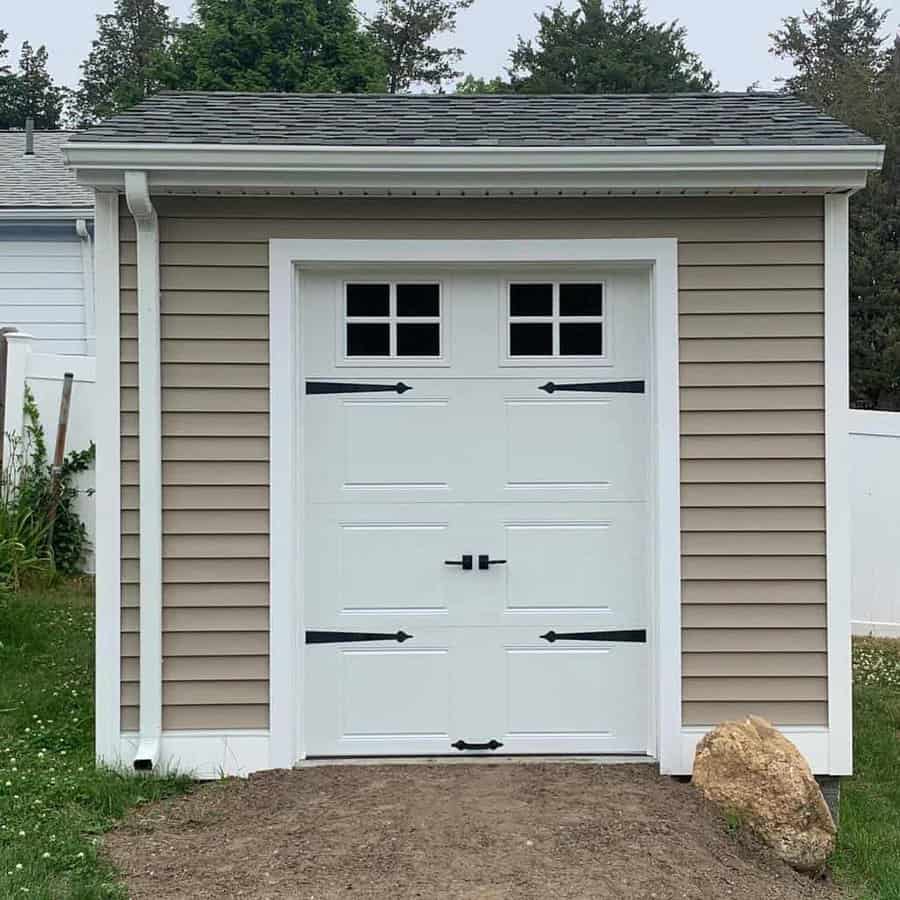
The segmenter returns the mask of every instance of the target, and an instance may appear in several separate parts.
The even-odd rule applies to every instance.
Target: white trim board
[[[269,752],[269,733],[265,731],[233,731],[211,730],[207,731],[177,731],[163,732],[160,738],[160,748],[157,770],[162,773],[176,773],[193,777],[200,780],[210,780],[226,777],[245,777],[255,772],[270,769]],[[140,742],[138,733],[124,733],[117,745],[117,765],[130,769]]]
[[[288,188],[302,193],[320,190],[352,191],[487,190],[519,191],[533,195],[545,190],[610,191],[652,190],[656,193],[688,191],[774,189],[789,192],[855,190],[864,187],[868,172],[881,168],[885,148],[876,145],[796,146],[466,147],[322,146],[69,142],[62,148],[67,164],[75,169],[80,184],[121,190],[125,171],[136,169],[148,172],[153,191],[235,187],[243,190]]]
[[[848,775],[852,773],[851,563],[849,437],[849,198],[844,194],[826,196],[824,200],[825,252],[825,426],[826,516],[827,650],[828,672],[828,774]]]
[[[272,492],[270,510],[270,764],[278,768],[289,767],[305,757],[302,708],[297,699],[303,695],[303,626],[301,512],[303,508],[301,468],[302,427],[300,383],[298,270],[305,265],[378,263],[452,265],[503,264],[638,264],[647,267],[651,277],[653,346],[651,383],[655,440],[655,552],[654,675],[657,688],[653,699],[656,754],[664,772],[677,772],[681,753],[681,661],[679,415],[677,241],[673,239],[603,240],[457,240],[270,240],[270,442],[271,482],[281,489]]]
[[[96,562],[96,673],[95,706],[96,726],[95,749],[98,760],[111,763],[120,756],[121,608],[120,366],[119,217],[119,195],[111,193],[98,193],[96,200],[95,252],[96,256],[96,328],[97,332],[96,385]]]

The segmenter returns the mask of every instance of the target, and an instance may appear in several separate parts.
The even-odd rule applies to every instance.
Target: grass
[[[124,898],[126,894],[112,868],[98,855],[98,837],[134,805],[158,799],[188,789],[189,779],[177,777],[150,778],[126,775],[95,767],[93,760],[93,606],[91,594],[78,586],[0,599],[0,898],[26,897],[53,900],[86,900],[96,898]]]
[[[854,777],[842,780],[840,826],[837,851],[832,861],[836,876],[843,884],[859,886],[865,900],[900,900],[900,641],[868,638],[854,641]]]

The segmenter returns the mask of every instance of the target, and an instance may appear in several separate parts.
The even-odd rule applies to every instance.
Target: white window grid
[[[588,358],[605,359],[607,354],[608,331],[606,325],[606,317],[608,302],[605,283],[597,281],[587,281],[581,282],[573,281],[553,282],[545,281],[509,282],[507,294],[507,356],[512,360],[526,359],[530,356],[537,359],[545,359],[556,358],[565,359]],[[570,324],[583,324],[598,323],[604,325],[602,337],[602,353],[587,357],[578,357],[568,354],[564,356],[560,351],[560,327],[561,323]],[[596,284],[600,286],[602,301],[602,315],[563,316],[560,313],[560,284]],[[520,355],[512,355],[512,325],[517,324],[552,324],[552,354],[536,356],[526,354]],[[517,285],[536,285],[539,284],[552,284],[552,311],[550,315],[532,316],[512,316],[512,289]]]
[[[389,359],[414,360],[418,359],[429,360],[443,359],[444,353],[445,329],[443,319],[443,290],[440,282],[403,280],[390,282],[380,281],[363,281],[345,282],[342,299],[343,307],[343,337],[344,359],[349,360],[384,360]],[[412,356],[397,356],[397,328],[398,324],[439,324],[439,356],[416,357]],[[348,324],[389,324],[389,356],[350,356],[348,350]],[[376,285],[388,284],[389,290],[389,312],[387,316],[351,316],[347,314],[347,288],[355,284]],[[438,316],[399,316],[397,310],[397,284],[405,286],[418,284],[438,287]]]

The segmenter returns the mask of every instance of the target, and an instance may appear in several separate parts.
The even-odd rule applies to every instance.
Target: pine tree
[[[436,35],[455,31],[457,15],[471,6],[474,0],[380,0],[379,11],[369,24],[368,29],[385,62],[388,72],[388,90],[392,93],[407,91],[416,83],[440,88],[446,81],[460,76],[454,65],[464,56],[460,48],[439,49],[431,44]]]
[[[167,86],[185,90],[209,90],[311,92],[352,92],[385,90],[386,69],[371,39],[360,27],[359,18],[350,0],[196,0],[194,9],[195,21],[179,27],[170,55],[170,61],[165,78]]]
[[[73,98],[73,113],[80,126],[86,126],[130,107],[160,88],[160,70],[166,50],[171,41],[175,24],[165,5],[157,0],[116,0],[113,13],[97,16],[97,34],[89,54],[82,64],[80,84]]]
[[[22,128],[27,117],[33,117],[36,129],[58,129],[61,124],[66,96],[65,89],[55,84],[47,70],[48,53],[44,45],[34,49],[28,41],[23,43],[17,71],[5,74],[0,68],[0,128]]]
[[[711,73],[704,68],[699,57],[686,47],[686,29],[676,22],[655,24],[649,23],[642,0],[579,0],[577,8],[570,13],[560,4],[537,15],[539,31],[535,41],[520,40],[511,54],[510,74],[514,90],[531,93],[623,93],[709,91],[715,87]]]

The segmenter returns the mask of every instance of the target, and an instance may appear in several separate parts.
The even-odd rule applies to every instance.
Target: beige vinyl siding
[[[167,728],[253,728],[267,726],[268,380],[268,239],[273,238],[579,238],[676,237],[679,241],[683,600],[683,722],[703,725],[752,711],[787,726],[827,723],[824,503],[824,224],[821,198],[696,198],[481,200],[159,198],[161,249],[164,462],[164,721]],[[134,225],[126,214],[121,222],[123,478],[123,723],[134,728],[137,721],[137,632],[130,608],[137,604],[137,400]]]

